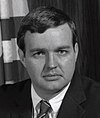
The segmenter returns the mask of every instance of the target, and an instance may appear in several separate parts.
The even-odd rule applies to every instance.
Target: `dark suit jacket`
[[[59,110],[57,118],[100,118],[100,85],[90,79],[85,77],[81,77],[80,75],[76,74],[74,74],[71,84],[64,98],[61,106]],[[0,118],[31,118],[32,114],[32,108],[31,89],[31,81],[30,79],[11,85],[4,85],[0,87]]]

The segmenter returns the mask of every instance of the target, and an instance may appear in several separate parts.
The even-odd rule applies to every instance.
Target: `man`
[[[17,42],[19,49],[19,54],[21,61],[29,73],[30,79],[11,85],[2,86],[0,90],[0,118],[32,118],[30,117],[37,118],[94,118],[100,118],[100,85],[95,82],[89,78],[83,77],[77,72],[77,68],[76,64],[79,50],[78,40],[77,36],[76,29],[74,22],[64,13],[60,10],[56,9],[52,7],[39,7],[30,12],[28,15],[26,15],[22,21],[18,34],[17,38]],[[44,104],[50,108],[43,108]],[[43,110],[46,109],[46,111]]]

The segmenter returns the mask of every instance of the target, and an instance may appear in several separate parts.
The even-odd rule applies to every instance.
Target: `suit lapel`
[[[82,118],[83,114],[84,116],[85,111],[81,106],[80,104],[84,102],[86,99],[82,86],[81,81],[81,79],[77,73],[75,73],[72,80],[71,84],[64,98],[61,106],[58,113],[58,117],[56,118],[63,118],[61,117],[66,118]]]
[[[31,118],[32,116],[32,106],[31,91],[31,81],[30,80],[26,80],[26,81],[21,82],[17,84],[16,84],[14,88],[16,89],[16,95],[12,94],[13,96],[13,102],[12,100],[15,110],[17,111],[15,113],[17,114],[10,113],[14,116],[15,114],[16,117],[11,117],[13,118],[17,118],[17,116],[20,116],[18,118],[20,117],[21,118]]]

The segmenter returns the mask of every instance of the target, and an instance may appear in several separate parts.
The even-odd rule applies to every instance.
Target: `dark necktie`
[[[47,101],[41,100],[39,104],[40,104],[39,107],[40,105],[40,109],[38,115],[37,113],[37,118],[49,118],[49,114],[47,113],[49,113],[53,110],[52,109],[50,105]]]

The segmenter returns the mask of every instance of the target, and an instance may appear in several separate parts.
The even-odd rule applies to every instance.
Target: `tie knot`
[[[49,104],[50,103],[44,100],[41,100],[38,106],[40,110],[39,109],[38,117],[36,118],[43,118],[40,116],[45,116],[52,111],[51,105]]]
[[[42,100],[40,102],[40,112],[45,113],[49,112],[51,108],[51,104],[50,106],[49,102]]]

